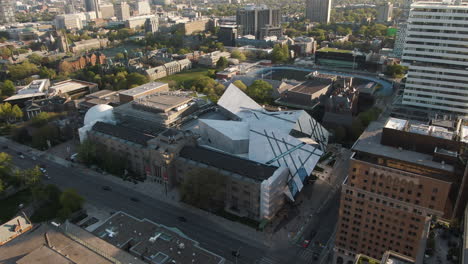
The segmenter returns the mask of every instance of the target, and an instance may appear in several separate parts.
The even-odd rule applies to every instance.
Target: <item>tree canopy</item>
[[[245,61],[246,59],[246,55],[243,53],[237,50],[235,50],[231,52],[231,58],[238,59],[240,61]]]
[[[275,63],[284,63],[288,62],[289,58],[289,49],[287,45],[283,45],[275,44],[272,53],[272,62]]]
[[[228,60],[224,57],[219,57],[221,58],[217,61],[216,66],[217,69],[223,69],[227,67],[228,65]]]
[[[39,73],[39,67],[36,65],[28,61],[25,61],[19,64],[14,64],[8,65],[8,68],[9,74],[13,80],[21,80],[31,76],[32,75]]]
[[[271,102],[273,89],[271,84],[263,80],[255,80],[247,89],[247,94],[251,97],[257,102],[262,103],[267,103]]]
[[[202,168],[190,170],[180,188],[183,201],[202,209],[223,209],[224,207],[225,184],[226,178],[225,176],[213,170]]]
[[[237,80],[233,82],[234,85],[240,89],[245,92],[247,91],[247,87],[241,80]]]
[[[19,105],[13,105],[13,107],[10,103],[6,102],[7,103],[0,104],[0,117],[8,123],[12,121],[23,117],[23,113],[19,107],[17,106]]]
[[[9,80],[6,80],[1,86],[1,94],[4,96],[10,96],[14,94],[15,94],[16,90],[15,86],[13,82]]]

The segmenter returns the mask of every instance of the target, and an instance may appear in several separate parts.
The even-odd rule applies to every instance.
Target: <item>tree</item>
[[[59,129],[56,125],[50,124],[46,124],[35,131],[32,135],[32,146],[35,148],[43,150],[48,148],[49,146],[49,142],[52,146],[57,141],[60,135]]]
[[[8,70],[10,75],[13,80],[21,80],[30,76],[38,73],[40,71],[39,70],[38,66],[28,61],[24,61],[23,63],[19,64],[14,64],[8,65]]]
[[[233,82],[234,85],[240,89],[245,92],[247,91],[247,87],[241,80],[237,80]]]
[[[12,171],[12,159],[10,155],[4,152],[0,152],[0,178],[2,178],[4,179],[10,175]]]
[[[84,202],[84,198],[79,195],[75,189],[65,189],[61,194],[59,200],[62,207],[68,209],[72,212],[73,212],[77,211],[81,209]]]
[[[139,73],[134,72],[127,75],[126,80],[127,78],[127,84],[128,88],[132,88],[146,83],[150,81],[149,80],[148,77]]]
[[[223,69],[227,67],[228,65],[228,60],[224,57],[219,57],[221,58],[217,61],[216,66],[217,69]]]
[[[30,62],[32,63],[40,66],[42,62],[43,57],[40,55],[36,53],[33,53],[27,57]]]
[[[13,82],[9,80],[6,80],[1,87],[1,91],[2,95],[6,96],[10,96],[13,95],[16,91],[16,90],[15,86]]]
[[[126,56],[122,53],[120,52],[116,54],[114,58],[116,60],[123,60],[125,57]]]
[[[31,119],[31,124],[36,127],[41,127],[48,123],[48,122],[50,118],[50,114],[46,112],[41,112],[35,116]]]
[[[271,84],[263,80],[255,80],[247,89],[247,94],[251,97],[256,101],[260,103],[269,103],[271,100],[271,96],[273,89]]]
[[[403,77],[406,72],[408,68],[399,64],[388,65],[385,74],[392,77],[393,78],[399,78]]]
[[[224,208],[224,197],[225,189],[224,185],[226,180],[225,176],[213,170],[203,168],[199,168],[190,171],[181,186],[181,190],[182,200],[197,207],[208,210],[218,210]]]
[[[1,118],[7,122],[9,123],[12,121],[22,117],[23,115],[23,113],[20,108],[16,105],[12,106],[10,103],[6,102],[7,103],[0,104],[0,118]]]
[[[55,70],[45,67],[41,67],[39,74],[41,78],[51,79],[55,79],[57,76],[57,74]]]
[[[275,43],[272,53],[272,62],[275,63],[286,63],[289,59],[289,53],[288,46],[286,45],[280,46],[282,45],[276,44]]]
[[[237,50],[235,50],[231,52],[231,57],[235,59],[238,59],[240,61],[244,61],[246,60],[246,56],[241,52]]]
[[[2,179],[0,179],[0,195],[4,190],[4,185]]]

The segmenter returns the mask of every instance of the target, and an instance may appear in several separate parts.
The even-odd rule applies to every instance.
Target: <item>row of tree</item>
[[[90,140],[84,140],[80,145],[78,151],[78,156],[79,160],[89,166],[95,165],[108,172],[111,174],[119,176],[125,176],[126,172],[128,172],[128,159],[124,156],[110,150],[104,145],[94,141]]]

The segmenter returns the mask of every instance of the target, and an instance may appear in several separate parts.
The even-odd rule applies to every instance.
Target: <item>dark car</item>
[[[240,252],[238,251],[232,251],[232,255],[235,257],[240,257]]]
[[[8,146],[4,145],[6,146],[1,147],[4,149],[8,149]]]
[[[178,220],[182,222],[187,222],[187,219],[185,217],[181,216],[177,218],[179,219]]]
[[[17,152],[17,155],[23,155],[22,152]]]
[[[107,186],[102,186],[102,190],[109,191],[113,190],[110,188],[112,187]]]
[[[131,197],[130,200],[134,202],[139,202],[140,200],[139,199],[135,197]]]

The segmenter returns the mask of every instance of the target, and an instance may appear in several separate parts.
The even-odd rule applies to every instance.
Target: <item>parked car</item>
[[[181,216],[177,218],[179,219],[178,220],[182,222],[187,222],[187,219],[185,217]]]
[[[102,189],[106,191],[111,191],[112,190],[111,187],[107,186],[102,186]]]
[[[139,199],[135,197],[131,197],[130,200],[134,202],[139,202],[140,200]]]

